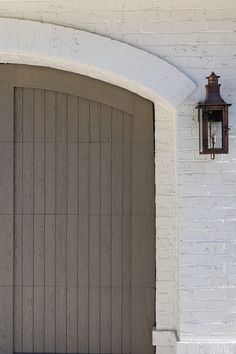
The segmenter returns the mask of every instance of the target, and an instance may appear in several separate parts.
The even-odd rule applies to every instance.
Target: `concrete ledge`
[[[153,345],[156,346],[171,346],[175,347],[176,346],[177,338],[176,331],[164,330],[153,329],[152,335],[153,341]]]

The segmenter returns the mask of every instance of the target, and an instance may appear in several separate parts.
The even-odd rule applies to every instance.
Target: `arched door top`
[[[24,20],[1,18],[0,23],[1,34],[0,43],[0,62],[44,66],[73,72],[99,79],[127,89],[153,101],[159,101],[175,109],[196,88],[195,83],[175,67],[163,60],[145,51],[115,40],[99,35],[79,30],[57,25],[37,22],[28,20]]]

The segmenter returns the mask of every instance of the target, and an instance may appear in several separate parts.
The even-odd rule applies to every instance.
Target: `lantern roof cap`
[[[221,96],[220,89],[221,84],[218,83],[218,79],[221,77],[212,72],[211,73],[208,77],[205,77],[208,79],[208,83],[209,84],[205,85],[206,89],[206,96],[204,102],[200,105],[212,105],[216,106],[219,105],[226,106],[230,106],[230,104],[227,104]]]

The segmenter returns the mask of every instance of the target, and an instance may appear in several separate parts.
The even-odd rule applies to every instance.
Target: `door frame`
[[[176,168],[176,147],[175,140],[177,108],[193,91],[197,87],[187,76],[171,65],[161,59],[142,50],[114,40],[87,32],[55,25],[25,20],[2,18],[0,22],[2,36],[0,40],[0,63],[22,64],[48,67],[78,73],[98,79],[126,89],[150,100],[154,103],[155,131],[155,154],[156,220],[156,272],[157,276],[156,307],[157,325],[153,332],[153,344],[161,346],[171,346],[175,344],[176,338],[175,334],[178,329],[178,298],[177,217]],[[162,254],[164,250],[163,240],[172,241],[168,251],[173,255],[163,262]],[[8,119],[7,127],[1,118],[0,123],[0,130],[5,132],[12,128],[13,120]],[[12,218],[13,195],[9,194],[9,212],[4,217]],[[163,294],[170,303],[166,310],[162,308],[162,298]],[[7,144],[5,133],[0,136],[0,144]],[[166,272],[169,268],[174,271],[171,279],[166,277]],[[1,187],[0,197],[7,192]],[[12,266],[10,265],[2,264],[2,269]],[[1,78],[0,87],[4,82],[4,78]],[[0,102],[4,108],[4,98]],[[168,220],[168,231],[165,225]],[[1,162],[7,166],[7,161]],[[0,351],[5,349],[0,345]]]

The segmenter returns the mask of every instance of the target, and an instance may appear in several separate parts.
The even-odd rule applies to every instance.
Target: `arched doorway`
[[[2,224],[5,229],[13,222],[13,233],[10,238],[8,232],[1,240],[1,248],[5,266],[1,270],[2,280],[0,309],[7,308],[2,336],[5,340],[3,353],[152,353],[152,330],[155,318],[155,250],[154,163],[153,112],[152,103],[126,90],[86,77],[51,69],[18,65],[1,65],[2,84],[1,93],[4,113],[1,119],[6,119],[6,131],[13,140],[0,143],[6,153],[6,168],[2,174],[2,178],[13,176],[5,181],[6,193],[3,202],[7,214],[7,205],[13,203],[13,215],[2,219]]]
[[[155,117],[155,175],[156,215],[156,228],[158,232],[156,236],[156,326],[153,330],[153,343],[160,353],[167,351],[174,352],[176,343],[175,331],[178,327],[178,272],[177,228],[176,211],[176,147],[175,143],[177,108],[191,93],[196,87],[193,81],[171,64],[145,51],[112,39],[88,32],[47,23],[9,18],[1,18],[0,63],[23,64],[41,66],[74,72],[104,81],[126,89],[150,100],[154,103]],[[3,306],[0,318],[0,353],[11,353],[8,333],[12,332],[13,324],[9,320],[13,301],[11,289],[4,285],[13,285],[12,261],[8,262],[11,258],[1,257],[12,250],[13,230],[13,143],[13,119],[3,119],[6,105],[9,109],[8,99],[13,97],[9,87],[10,95],[1,89],[5,79],[2,69],[1,72],[0,89],[2,93],[0,97],[1,109],[2,114],[0,118],[0,155],[1,165],[5,167],[1,172],[0,196],[1,237],[6,239],[5,248],[0,249],[0,300]],[[170,249],[163,248],[163,240],[170,244]],[[163,224],[163,218],[168,221],[168,231]],[[174,271],[173,277],[168,276],[170,270]],[[14,116],[12,112],[8,113],[8,118]],[[163,190],[163,183],[169,187]]]

